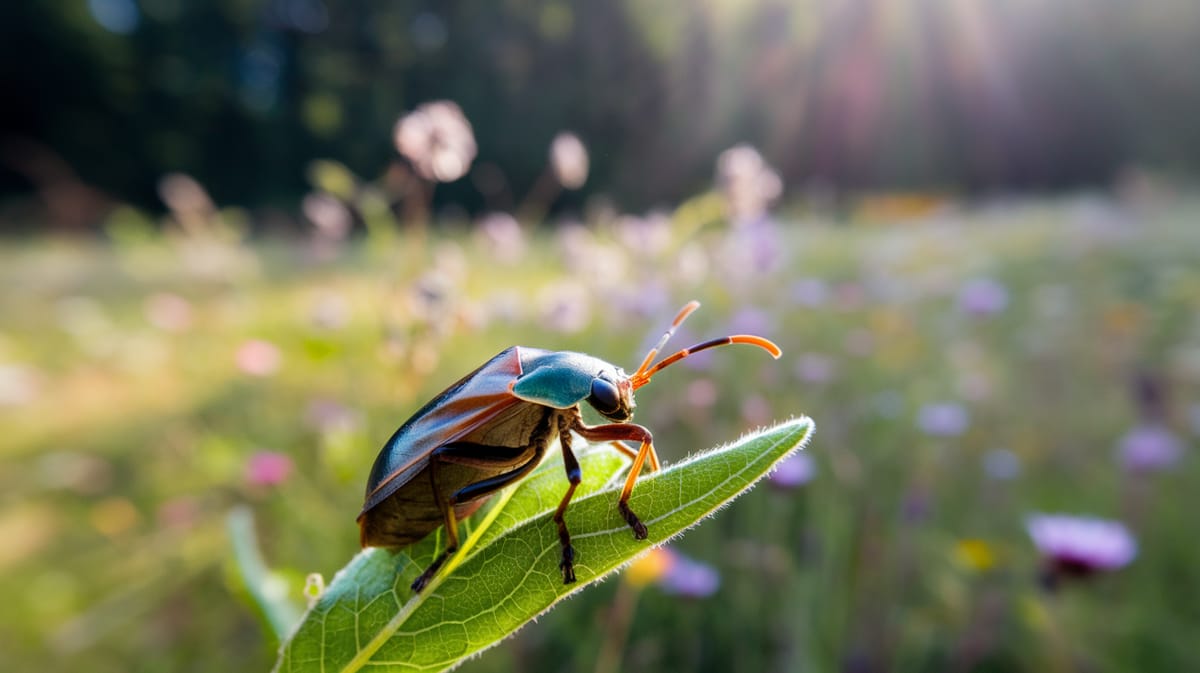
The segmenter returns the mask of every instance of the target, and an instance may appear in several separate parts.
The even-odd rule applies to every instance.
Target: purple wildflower
[[[1006,287],[998,281],[988,278],[981,278],[968,281],[961,289],[958,299],[960,309],[969,315],[984,316],[996,314],[1004,310],[1007,306],[1009,299],[1009,293]]]
[[[1027,518],[1026,527],[1031,538],[1047,564],[1048,581],[1052,582],[1061,577],[1085,577],[1099,572],[1114,571],[1128,565],[1137,555],[1137,542],[1125,525],[1117,521],[1082,516],[1035,514]]]
[[[804,485],[811,481],[816,473],[816,466],[810,454],[802,451],[793,454],[779,463],[769,477],[770,483],[775,486],[785,489],[794,489]]]
[[[938,437],[951,437],[963,434],[969,426],[969,413],[963,405],[953,402],[928,403],[919,410],[917,424],[922,431],[931,436]]]
[[[660,588],[666,594],[687,598],[707,598],[716,593],[720,585],[720,576],[717,570],[709,565],[689,558],[680,553],[664,547],[668,560],[664,571],[657,581]]]
[[[1125,469],[1132,471],[1147,472],[1168,470],[1176,464],[1182,455],[1183,447],[1182,442],[1170,429],[1158,422],[1149,422],[1133,427],[1118,443],[1118,458]]]

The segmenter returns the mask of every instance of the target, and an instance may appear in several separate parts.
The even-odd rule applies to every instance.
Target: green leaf
[[[288,630],[300,620],[300,609],[287,598],[287,585],[279,575],[269,570],[262,557],[254,529],[253,513],[247,506],[238,506],[227,515],[226,524],[232,545],[237,578],[250,601],[255,606],[275,637],[275,642],[281,642],[286,638]]]
[[[421,594],[414,595],[408,588],[441,548],[440,531],[399,554],[373,548],[361,552],[336,576],[281,649],[275,671],[353,672],[370,665],[371,671],[441,671],[496,643],[561,600],[692,526],[752,486],[788,454],[807,443],[815,426],[804,416],[751,435],[731,445],[705,452],[640,479],[629,503],[650,530],[648,540],[636,540],[615,507],[628,461],[603,446],[590,447],[579,455],[585,478],[566,516],[576,554],[577,584],[563,585],[558,566],[561,550],[552,514],[567,486],[560,457],[548,461],[529,477],[506,491],[469,532],[462,549]]]

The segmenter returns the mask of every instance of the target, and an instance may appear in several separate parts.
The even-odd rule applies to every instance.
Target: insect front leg
[[[570,434],[572,425],[580,424],[578,418],[571,420],[563,416],[559,421],[558,426],[559,438],[563,454],[564,465],[569,484],[568,488],[555,513],[553,519],[556,524],[562,550],[562,559],[560,563],[560,569],[563,575],[564,584],[574,583],[576,579],[573,567],[574,557],[574,550],[570,542],[570,535],[565,523],[564,515],[569,503],[582,479],[581,469],[577,459],[570,446]]]
[[[624,519],[633,531],[635,538],[640,540],[647,538],[647,530],[638,517],[627,505],[637,479],[645,462],[649,457],[652,468],[660,464],[652,443],[652,436],[649,430],[639,425],[623,423],[612,424],[589,427],[578,420],[572,428],[589,441],[640,441],[640,447],[634,458],[633,464],[618,501],[618,508]]]

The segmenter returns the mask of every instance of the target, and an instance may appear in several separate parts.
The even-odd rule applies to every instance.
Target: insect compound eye
[[[602,378],[595,378],[592,382],[589,403],[600,413],[606,416],[611,416],[620,409],[620,397],[616,385]]]

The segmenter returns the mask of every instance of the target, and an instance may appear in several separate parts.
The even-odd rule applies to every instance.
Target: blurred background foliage
[[[0,417],[4,425],[0,570],[0,660],[9,671],[47,662],[76,670],[266,670],[273,659],[271,636],[245,595],[224,520],[240,504],[253,509],[270,575],[255,589],[302,604],[306,573],[333,574],[358,549],[355,519],[374,454],[399,423],[451,381],[511,343],[578,350],[633,368],[686,296],[706,302],[678,337],[679,345],[735,331],[770,335],[786,353],[779,362],[739,348],[691,358],[639,391],[637,420],[653,429],[662,458],[670,462],[771,421],[806,412],[821,424],[806,458],[788,464],[769,481],[631,573],[583,592],[463,669],[474,671],[587,670],[1185,670],[1194,667],[1200,561],[1189,508],[1200,480],[1194,445],[1200,430],[1200,277],[1197,200],[1177,198],[1136,206],[1097,197],[940,214],[889,226],[840,226],[810,217],[768,230],[695,225],[688,205],[656,220],[593,221],[545,235],[497,237],[484,228],[417,237],[394,229],[385,242],[245,242],[216,230],[123,238],[102,247],[44,242],[0,249]],[[1032,538],[1026,519],[1043,511],[1105,517],[1113,531],[1067,525]],[[758,262],[740,256],[748,243]]]
[[[249,595],[305,600],[306,575],[330,576],[355,553],[362,488],[377,450],[398,424],[449,383],[509,344],[583,351],[632,368],[686,299],[705,303],[677,337],[679,345],[739,331],[772,337],[786,353],[778,363],[735,348],[691,358],[639,392],[639,414],[668,462],[798,412],[819,426],[811,448],[733,506],[623,574],[570,600],[463,670],[964,671],[1170,671],[1199,669],[1200,554],[1189,513],[1200,483],[1194,448],[1200,432],[1200,207],[1194,181],[1200,142],[1200,4],[1179,1],[698,2],[325,3],[320,0],[83,0],[57,3],[0,3],[0,117],[0,456],[0,670],[267,670],[275,646]],[[227,528],[228,514],[251,511],[267,570],[247,576],[247,519],[239,514],[238,565]]]
[[[1200,151],[1200,78],[1191,76],[1200,62],[1200,5],[1183,0],[978,3],[964,0],[705,1],[680,9],[675,3],[634,1],[599,3],[558,0],[436,3],[297,0],[186,2],[179,0],[82,0],[58,3],[6,3],[0,10],[0,66],[5,87],[2,194],[29,192],[53,179],[51,156],[66,163],[86,182],[121,201],[160,208],[153,186],[161,174],[177,170],[195,176],[221,203],[286,209],[305,190],[304,165],[314,157],[331,157],[369,178],[384,172],[392,155],[377,139],[399,112],[431,99],[454,99],[473,122],[481,148],[472,179],[440,191],[439,202],[475,210],[527,192],[542,169],[547,142],[566,124],[594,148],[593,178],[583,193],[603,193],[634,210],[679,200],[702,189],[711,177],[711,157],[739,141],[759,146],[789,184],[818,190],[917,189],[979,194],[1007,190],[1052,190],[1109,182],[1134,164],[1195,172]]]

